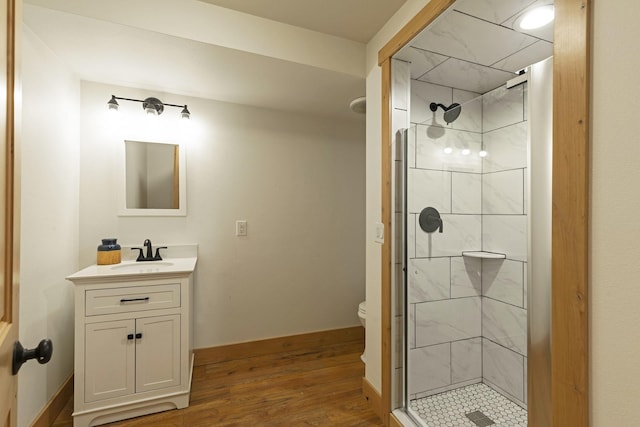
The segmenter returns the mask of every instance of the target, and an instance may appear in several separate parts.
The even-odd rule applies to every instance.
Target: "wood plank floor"
[[[165,412],[109,424],[112,427],[139,427],[143,426],[166,427],[245,426],[383,426],[381,422],[369,407],[362,395],[361,388],[364,366],[359,357],[363,349],[363,341],[359,341],[323,347],[322,349],[292,351],[194,367],[190,406],[184,409]],[[54,423],[53,427],[71,427],[73,404],[71,399]]]

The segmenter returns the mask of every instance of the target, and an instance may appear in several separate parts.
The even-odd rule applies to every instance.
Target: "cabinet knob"
[[[53,345],[51,339],[42,339],[36,348],[32,349],[25,349],[19,341],[14,342],[12,366],[12,374],[16,375],[23,364],[28,360],[35,359],[41,364],[45,364],[50,361],[53,351]]]
[[[142,333],[136,333],[135,336],[136,339],[141,339],[142,337]]]

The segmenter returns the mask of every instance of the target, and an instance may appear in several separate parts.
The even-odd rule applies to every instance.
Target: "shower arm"
[[[444,111],[448,111],[448,108],[444,105],[440,103],[438,103],[432,102],[430,105],[430,110],[433,112],[437,111],[438,107],[441,107]]]

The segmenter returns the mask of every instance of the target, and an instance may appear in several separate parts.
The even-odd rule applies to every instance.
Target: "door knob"
[[[45,364],[50,361],[53,351],[53,345],[51,339],[42,339],[36,348],[30,349],[25,349],[19,341],[14,342],[13,357],[12,374],[16,375],[23,364],[30,359],[36,359],[41,364]]]

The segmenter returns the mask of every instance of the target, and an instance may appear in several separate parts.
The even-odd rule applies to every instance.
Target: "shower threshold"
[[[484,427],[527,427],[527,411],[518,405],[483,383],[479,383],[446,392],[411,401],[409,410],[415,418],[419,418],[427,427],[479,427],[480,424]],[[481,423],[474,422],[471,418]],[[470,419],[469,414],[473,414]]]

